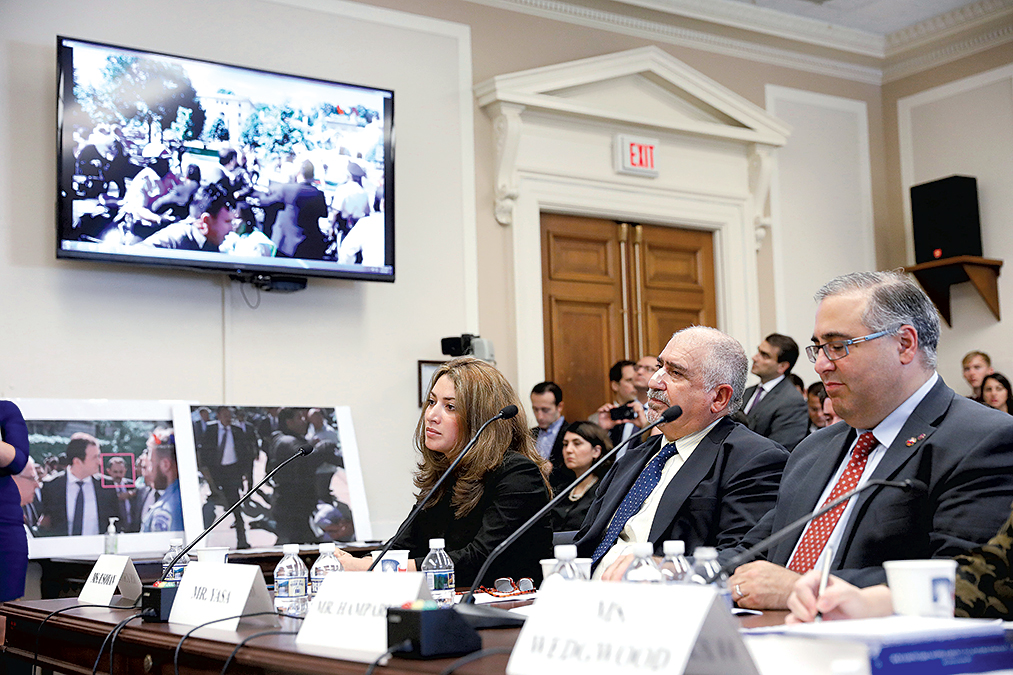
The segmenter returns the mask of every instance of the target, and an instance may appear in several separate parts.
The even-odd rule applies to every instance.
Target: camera
[[[460,336],[441,338],[442,354],[454,357],[465,355],[472,355],[477,358],[495,364],[494,348],[492,341],[473,334],[464,334]]]
[[[624,420],[631,420],[636,418],[636,414],[631,405],[627,404],[627,405],[616,407],[610,410],[610,418],[615,421]]]

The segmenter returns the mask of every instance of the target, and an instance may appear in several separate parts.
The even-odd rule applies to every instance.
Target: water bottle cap
[[[336,549],[336,546],[334,542],[325,542],[319,544],[318,549],[319,553],[323,554],[328,553],[334,553]]]
[[[284,555],[299,555],[299,544],[284,544],[282,549]]]
[[[683,541],[679,540],[671,540],[663,542],[663,551],[665,556],[685,555],[685,545]]]
[[[182,546],[183,542],[183,538],[171,538],[169,541],[170,547]]]
[[[650,542],[638,542],[633,544],[633,554],[637,557],[648,557],[653,555],[654,551],[654,545]]]
[[[707,560],[715,560],[718,556],[717,549],[713,547],[708,547],[702,546],[696,548],[694,552],[694,558],[698,560],[702,559]]]
[[[577,549],[575,545],[571,544],[563,544],[554,546],[554,555],[557,560],[574,560],[577,555]]]
[[[429,540],[429,545],[430,549],[441,549],[445,548],[445,538],[434,538]]]

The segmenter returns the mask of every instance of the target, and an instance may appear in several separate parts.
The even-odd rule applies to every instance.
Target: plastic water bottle
[[[335,555],[335,543],[331,542],[325,542],[318,545],[319,556],[313,564],[310,571],[310,600],[317,594],[324,579],[329,573],[343,571],[343,566]]]
[[[685,556],[685,546],[683,541],[670,541],[663,542],[664,558],[660,566],[664,583],[683,583],[688,582],[692,572],[692,568]]]
[[[110,517],[108,527],[105,534],[104,541],[104,554],[117,554],[118,550],[118,535],[116,527],[116,524],[119,519],[116,517]]]
[[[279,614],[296,617],[305,617],[307,612],[308,604],[307,588],[308,584],[308,570],[299,556],[299,544],[284,544],[283,549],[283,556],[274,571],[275,609]]]
[[[711,585],[722,598],[730,612],[732,608],[732,599],[727,583],[727,575],[721,572],[721,566],[718,560],[718,554],[716,549],[712,547],[697,547],[694,552],[694,564],[690,582],[705,585]]]
[[[421,571],[425,573],[426,579],[432,598],[441,606],[449,607],[454,605],[455,583],[455,577],[453,561],[445,551],[445,540],[441,538],[429,539],[430,551],[422,562]]]
[[[632,545],[634,559],[627,568],[623,576],[623,582],[646,583],[661,583],[663,579],[662,573],[653,557],[654,545],[650,542],[639,542]]]
[[[164,585],[171,586],[176,586],[182,578],[184,570],[190,559],[188,555],[183,555],[172,567],[170,572],[170,565],[175,557],[179,554],[183,547],[183,542],[182,538],[172,538],[170,541],[170,548],[163,558],[162,565],[164,580]]]
[[[575,545],[571,544],[564,544],[554,546],[554,556],[557,562],[549,576],[553,576],[557,575],[564,579],[571,580],[587,580],[587,577],[582,569],[575,562],[577,555],[577,549]]]

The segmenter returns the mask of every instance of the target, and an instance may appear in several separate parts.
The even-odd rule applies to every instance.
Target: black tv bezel
[[[396,227],[395,210],[395,152],[394,91],[390,89],[294,74],[151,50],[61,35],[57,35],[56,158],[56,203],[55,214],[57,259],[69,259],[93,262],[226,274],[238,281],[258,280],[263,288],[273,276],[284,278],[310,277],[393,283],[396,279],[395,244]],[[73,148],[73,129],[64,124],[65,99],[73,97],[73,60],[69,52],[74,48],[66,41],[102,48],[194,62],[287,79],[366,90],[384,94],[384,184],[385,244],[385,263],[391,267],[390,274],[353,270],[336,262],[322,261],[329,266],[323,269],[302,265],[250,264],[233,257],[209,260],[178,258],[168,255],[139,255],[101,251],[68,250],[62,247],[64,227],[72,227],[74,161]],[[273,261],[278,258],[264,258]]]

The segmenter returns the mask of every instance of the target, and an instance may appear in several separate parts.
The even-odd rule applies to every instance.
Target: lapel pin
[[[905,443],[908,448],[912,446],[919,441],[924,439],[927,436],[923,433],[918,436],[917,438],[913,437],[909,438]]]

